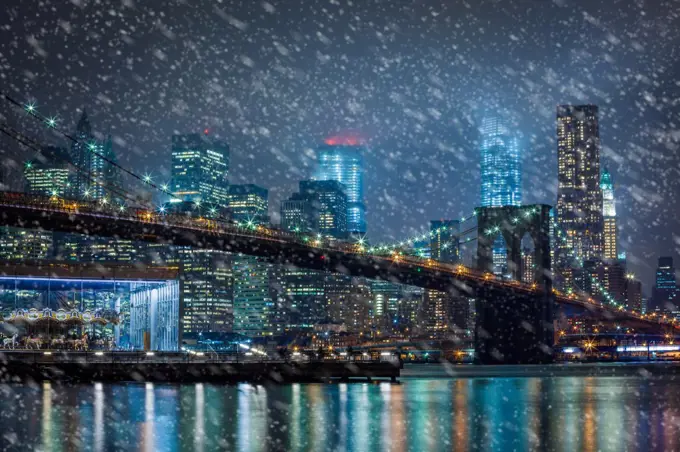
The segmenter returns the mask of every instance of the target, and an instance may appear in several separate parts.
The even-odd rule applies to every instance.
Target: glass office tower
[[[326,139],[326,143],[317,149],[317,169],[314,180],[335,180],[345,185],[345,192],[347,196],[347,228],[350,233],[364,234],[366,230],[363,178],[363,158],[366,148],[355,139],[339,138]]]

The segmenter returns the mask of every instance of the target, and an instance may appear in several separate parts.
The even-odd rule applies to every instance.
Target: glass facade
[[[53,250],[53,234],[50,232],[3,227],[0,230],[0,260],[5,261],[34,261],[46,259],[52,256]]]
[[[155,286],[143,285],[139,288],[133,286],[130,296],[130,346],[137,350],[172,351],[179,351],[179,317],[180,307],[179,285],[178,281],[169,281],[164,284]]]
[[[269,224],[268,205],[268,190],[262,187],[252,184],[244,184],[242,185],[231,185],[228,190],[227,199],[227,206],[230,213],[231,219],[240,223],[251,225],[265,224]]]
[[[481,153],[481,202],[483,207],[519,206],[522,202],[521,159],[518,140],[510,124],[503,118],[496,116],[488,116],[483,119],[480,129]],[[508,272],[506,243],[500,235],[494,240],[493,251],[494,273],[498,275],[506,275]]]
[[[347,203],[347,197],[344,186],[339,182],[332,180],[326,180],[322,181],[300,181],[300,192],[299,196],[311,203],[314,210],[315,228],[320,234],[326,235],[341,239],[346,238],[348,230]]]
[[[328,180],[333,180],[343,184],[347,200],[347,228],[350,233],[356,233],[365,234],[366,228],[363,177],[363,155],[367,149],[352,140],[353,145],[348,141],[341,144],[335,144],[336,140],[327,140],[326,144],[317,149],[317,169],[314,179],[319,181]]]
[[[24,168],[25,188],[25,193],[48,196],[65,196],[67,192],[69,182],[68,153],[66,149],[53,146],[49,146],[42,149],[40,154],[30,161],[26,163]]]
[[[653,299],[654,304],[653,309],[660,311],[671,311],[672,309],[670,305],[675,303],[678,292],[677,284],[674,266],[673,262],[673,258],[669,256],[659,257],[656,275],[656,283],[654,288]]]
[[[113,146],[111,136],[104,142],[100,142],[95,139],[89,119],[84,111],[77,125],[75,136],[76,140],[71,149],[71,161],[77,169],[70,176],[71,180],[67,192],[67,196],[75,199],[102,200],[115,201],[118,197],[117,193],[121,187],[120,174],[118,168],[108,162],[116,162],[116,157],[113,151]]]
[[[183,339],[196,340],[201,334],[210,333],[215,335],[231,333],[233,325],[233,312],[232,293],[233,289],[232,254],[213,250],[179,249],[181,277],[180,288],[183,306],[182,315],[182,327]]]
[[[271,283],[273,274],[273,265],[260,262],[254,257],[242,255],[233,257],[233,283],[234,332],[250,337],[260,337],[273,335],[276,329],[276,303],[277,297],[274,292],[274,287]]]
[[[481,142],[481,199],[483,207],[517,206],[522,204],[521,161],[518,141],[511,128],[504,120],[498,117],[485,117],[480,128]]]
[[[286,329],[297,331],[311,331],[314,325],[323,321],[327,316],[324,285],[326,276],[323,272],[319,272],[303,269],[283,267],[280,271],[279,281],[281,286],[281,305]]]
[[[172,136],[172,176],[170,189],[177,200],[196,202],[205,202],[224,207],[227,201],[228,188],[229,148],[226,143],[208,136],[207,134],[192,133]]]
[[[50,332],[44,332],[55,337],[70,334],[81,334],[86,331],[93,337],[113,340],[117,346],[123,349],[144,347],[141,343],[136,345],[131,342],[131,302],[147,295],[156,288],[178,286],[175,279],[160,280],[155,277],[161,274],[165,277],[176,278],[176,273],[170,271],[160,273],[156,275],[143,269],[121,269],[121,274],[129,272],[135,273],[131,278],[122,277],[115,280],[113,276],[103,277],[102,268],[71,267],[61,266],[37,271],[47,276],[0,276],[0,312],[4,319],[11,319],[12,313],[45,312],[49,311],[53,314],[76,311],[82,314],[89,314],[94,317],[113,312],[117,313],[118,323],[73,325],[60,325],[56,323]],[[177,323],[168,324],[178,319],[180,303],[176,289],[157,299],[161,303],[156,312],[159,317],[156,323],[157,331],[163,331],[166,339],[178,335]],[[147,304],[143,312],[138,308],[136,314],[148,319],[151,305]],[[30,333],[33,327],[29,324],[23,324],[24,333]],[[36,271],[33,267],[18,268],[14,271]],[[137,326],[140,327],[141,318],[137,317]],[[169,331],[172,325],[174,332]],[[169,347],[167,340],[164,346]],[[166,327],[162,328],[164,322]]]
[[[295,193],[289,199],[282,202],[280,211],[281,223],[281,228],[285,231],[307,233],[317,231],[316,222],[316,213],[312,202],[302,197],[299,193]]]
[[[559,266],[568,266],[568,256],[575,254],[580,260],[601,260],[603,256],[603,196],[601,186],[600,163],[600,147],[598,107],[594,105],[565,105],[557,107],[558,182],[557,221],[567,241],[560,243],[557,260]]]

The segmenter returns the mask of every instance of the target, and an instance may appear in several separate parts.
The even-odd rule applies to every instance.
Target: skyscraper
[[[630,274],[626,278],[626,308],[639,312],[643,312],[642,283],[635,279],[634,275]]]
[[[265,224],[269,224],[268,205],[268,190],[255,184],[229,185],[227,197],[227,205],[232,219],[237,222],[252,225]]]
[[[365,147],[359,144],[358,140],[351,138],[336,138],[329,138],[317,151],[317,169],[314,179],[319,181],[326,180],[334,180],[343,184],[347,199],[347,230],[351,233],[365,234],[366,230],[363,178],[363,155],[366,151]]]
[[[210,137],[207,132],[203,134],[195,133],[172,136],[172,176],[170,189],[176,199],[194,202],[206,202],[221,206],[225,205],[227,201],[229,158],[229,148],[227,144],[220,140]]]
[[[600,186],[601,186],[603,201],[603,227],[604,249],[603,258],[612,261],[618,258],[617,235],[617,229],[614,190],[611,175],[605,167],[602,173]]]
[[[271,281],[274,269],[271,264],[260,262],[255,257],[243,255],[233,256],[233,275],[234,279],[233,292],[234,332],[251,337],[260,337],[274,335],[276,328],[276,301],[278,297],[275,292],[275,288]]]
[[[594,105],[563,105],[557,107],[558,182],[557,222],[567,241],[559,243],[557,265],[565,267],[569,265],[569,255],[573,252],[580,260],[601,260],[603,256],[603,204],[600,173],[600,144],[598,114],[598,107]]]
[[[480,129],[481,155],[480,167],[481,171],[481,201],[483,207],[519,206],[522,202],[521,160],[518,141],[510,125],[505,119],[494,116],[490,116],[483,119]],[[493,251],[494,273],[500,275],[508,274],[507,257],[507,245],[500,234],[494,242]]]
[[[282,201],[280,210],[281,224],[281,228],[286,231],[306,233],[317,231],[316,220],[316,212],[313,206],[312,202],[302,197],[300,193],[295,193],[287,200]]]
[[[485,117],[480,128],[481,142],[481,192],[482,206],[488,207],[509,206],[517,206],[522,204],[521,161],[518,140],[509,124],[500,117]]]
[[[233,256],[227,253],[213,250],[187,249],[180,249],[179,254],[181,276],[180,281],[180,290],[182,302],[181,324],[183,338],[190,340],[196,340],[201,335],[221,335],[232,332],[234,320],[234,313],[232,299],[233,284],[232,263]]]
[[[454,263],[459,261],[459,244],[460,222],[457,220],[434,220],[430,222],[430,248],[431,258],[441,262]]]
[[[100,200],[104,199],[113,200],[117,199],[121,184],[119,169],[113,164],[117,161],[113,148],[112,140],[110,136],[103,142],[96,140],[87,114],[84,110],[76,128],[75,136],[76,140],[71,149],[71,161],[77,170],[72,173],[67,196],[76,199]]]
[[[658,258],[658,267],[656,273],[656,283],[653,292],[653,305],[649,308],[663,311],[672,311],[672,307],[675,303],[678,291],[673,259],[670,255]]]
[[[64,148],[53,146],[48,146],[40,150],[40,154],[30,161],[26,162],[24,169],[25,185],[25,193],[47,196],[64,196],[67,192],[69,181],[69,169],[68,164],[69,158],[68,151]]]
[[[341,239],[346,237],[348,231],[347,202],[348,197],[345,192],[345,187],[340,183],[334,180],[320,180],[316,181],[300,181],[300,197],[307,200],[312,206],[314,210],[316,230],[321,234],[330,236]]]

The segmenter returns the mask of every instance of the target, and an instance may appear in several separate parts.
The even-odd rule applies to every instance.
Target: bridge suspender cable
[[[34,104],[30,104],[23,105],[7,94],[2,94],[2,98],[11,104],[22,109],[33,118],[39,120],[55,131],[63,136],[73,143],[80,144],[86,146],[88,150],[98,157],[148,186],[168,196],[173,197],[173,194],[166,188],[156,184],[147,176],[142,176],[126,168],[96,151],[96,148],[90,144],[84,143],[57,127],[56,122],[56,118],[49,118],[39,114]],[[215,211],[214,215],[215,219],[226,222],[230,222],[229,218],[222,215]],[[130,200],[134,195],[130,194],[124,198]],[[151,206],[149,210],[154,210]],[[73,164],[73,161],[68,163]]]
[[[35,151],[39,154],[42,154],[41,144],[29,137],[28,137],[7,124],[0,123],[0,132],[6,135],[21,144]],[[131,197],[124,191],[118,187],[105,184],[101,181],[98,181],[91,177],[87,172],[80,168],[72,162],[66,161],[67,164],[75,169],[79,173],[85,176],[92,183],[103,187],[131,203],[138,201]],[[52,182],[60,185],[64,185],[56,180],[52,179]]]
[[[141,176],[126,168],[96,151],[91,144],[82,143],[76,138],[57,127],[56,122],[56,118],[49,118],[39,114],[33,104],[22,105],[7,94],[2,94],[3,98],[10,103],[22,109],[32,117],[41,121],[46,124],[48,128],[52,129],[74,143],[81,144],[87,146],[89,151],[103,160],[134,178],[151,187],[167,195],[172,196],[170,191],[153,183],[150,178]]]

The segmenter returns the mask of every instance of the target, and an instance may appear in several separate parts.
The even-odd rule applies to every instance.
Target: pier
[[[228,383],[249,382],[266,383],[323,382],[360,380],[364,381],[381,380],[396,382],[400,374],[399,362],[381,361],[315,360],[310,361],[280,360],[245,360],[230,356],[159,352],[116,352],[6,351],[0,352],[0,383],[16,383],[34,381],[49,381],[70,383],[85,382],[182,382]]]

